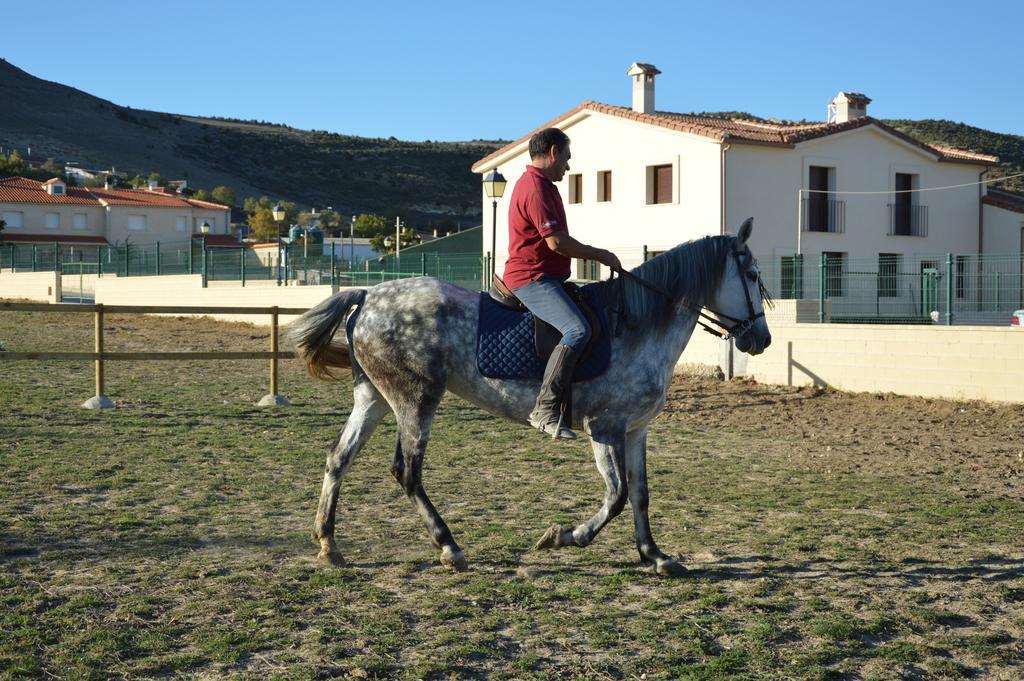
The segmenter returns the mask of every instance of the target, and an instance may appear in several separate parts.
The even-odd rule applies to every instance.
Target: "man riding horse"
[[[532,426],[557,438],[575,439],[576,435],[563,421],[563,396],[568,393],[577,360],[590,339],[591,329],[586,318],[563,288],[563,283],[570,277],[571,258],[595,260],[613,269],[621,269],[619,258],[609,251],[583,244],[569,235],[563,202],[554,183],[562,180],[569,168],[570,152],[568,135],[556,128],[546,128],[533,135],[529,144],[531,162],[513,189],[509,210],[509,255],[504,267],[503,282],[534,315],[556,328],[563,336],[547,362],[539,395],[528,420]]]

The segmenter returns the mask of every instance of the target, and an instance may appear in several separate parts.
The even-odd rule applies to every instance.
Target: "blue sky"
[[[765,117],[824,120],[827,103],[840,89],[862,92],[874,99],[868,113],[880,118],[942,118],[1024,136],[1024,57],[1021,50],[1024,3],[998,0],[984,4],[920,2],[774,3],[612,2],[401,2],[184,0],[103,5],[58,0],[46,3],[6,3],[0,56],[38,77],[64,83],[123,105],[177,113],[251,118],[363,136],[442,140],[515,138],[586,99],[629,106],[630,89],[625,72],[633,60],[655,64],[662,72],[657,81],[657,108],[671,111],[742,110]]]

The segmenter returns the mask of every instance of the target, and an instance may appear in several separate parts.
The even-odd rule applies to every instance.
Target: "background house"
[[[0,216],[6,224],[2,239],[9,244],[45,242],[67,244],[117,245],[129,241],[134,244],[188,240],[193,234],[202,234],[202,224],[209,224],[209,235],[230,235],[229,210],[225,206],[183,197],[152,185],[147,189],[117,189],[109,184],[103,188],[71,187],[58,178],[43,182],[21,177],[0,178]]]
[[[999,159],[990,155],[924,144],[867,115],[870,99],[861,93],[842,92],[833,99],[828,122],[788,123],[761,119],[706,116],[658,111],[655,106],[656,67],[636,62],[628,72],[632,89],[631,108],[587,101],[474,164],[474,172],[485,173],[497,167],[510,183],[497,211],[497,243],[491,243],[491,198],[481,196],[485,219],[483,252],[496,254],[499,275],[507,255],[507,209],[511,189],[529,163],[527,143],[535,130],[554,126],[566,131],[572,140],[570,170],[560,185],[571,233],[586,242],[615,251],[626,266],[635,266],[649,255],[701,236],[734,231],[748,215],[756,219],[751,246],[772,278],[771,288],[783,297],[801,298],[818,277],[808,269],[827,259],[832,297],[838,305],[850,290],[849,272],[870,271],[875,297],[906,298],[906,306],[921,311],[922,271],[944,268],[945,253],[976,259],[955,263],[962,281],[979,272],[978,254],[1021,253],[1020,216],[1004,203],[987,199],[983,181]],[[608,275],[596,263],[576,262],[574,275],[581,279]],[[937,187],[956,187],[940,191],[919,191]]]

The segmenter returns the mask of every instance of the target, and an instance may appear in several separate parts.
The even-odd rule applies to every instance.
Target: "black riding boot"
[[[573,372],[579,355],[567,345],[558,344],[555,348],[547,363],[540,392],[534,409],[529,416],[530,425],[556,438],[567,439],[576,439],[576,434],[569,428],[569,424],[563,424],[563,397],[569,394]]]

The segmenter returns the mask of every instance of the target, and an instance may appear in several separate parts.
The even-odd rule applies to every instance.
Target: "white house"
[[[985,180],[999,159],[990,155],[924,144],[867,115],[868,96],[843,91],[833,100],[829,122],[805,123],[707,117],[661,111],[655,109],[655,78],[660,72],[651,65],[635,63],[628,72],[632,89],[632,107],[586,101],[475,163],[471,169],[481,174],[497,168],[510,183],[497,209],[497,243],[491,243],[491,199],[483,195],[484,253],[496,253],[498,274],[508,253],[507,211],[511,188],[529,164],[527,144],[534,131],[557,126],[571,138],[570,170],[560,185],[571,233],[585,242],[615,251],[627,267],[637,265],[645,255],[700,236],[734,231],[748,215],[756,218],[751,247],[764,263],[803,254],[805,262],[817,262],[823,253],[841,269],[848,260],[869,261],[883,271],[888,263],[935,254],[977,254],[1020,250],[1020,215],[999,202],[985,201]],[[591,278],[599,272],[594,263],[577,263],[576,277]]]

